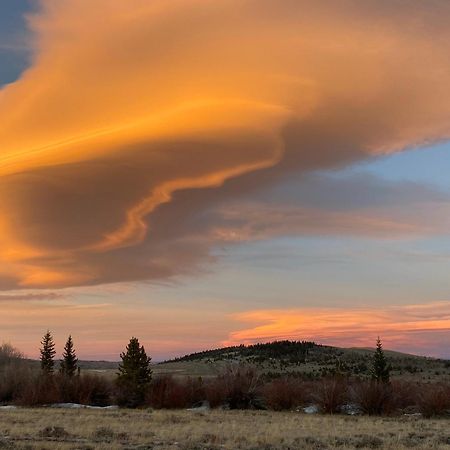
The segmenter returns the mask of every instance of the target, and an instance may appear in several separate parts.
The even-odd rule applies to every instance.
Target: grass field
[[[172,449],[195,450],[244,449],[248,450],[327,449],[450,449],[450,419],[428,420],[416,417],[404,417],[389,418],[307,415],[294,412],[282,413],[259,411],[228,411],[214,410],[201,413],[188,411],[114,410],[107,411],[95,410],[16,409],[12,410],[0,410],[0,449],[78,449],[82,450],[97,449]]]

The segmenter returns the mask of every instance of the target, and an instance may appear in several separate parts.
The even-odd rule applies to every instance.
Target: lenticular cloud
[[[20,78],[0,91],[0,198],[3,213],[0,222],[0,288],[52,287],[162,278],[192,271],[209,256],[211,247],[220,240],[252,239],[244,212],[238,228],[229,229],[229,214],[252,202],[251,230],[265,221],[260,192],[312,171],[343,166],[357,160],[449,138],[450,130],[450,61],[450,5],[444,0],[425,4],[419,0],[410,0],[407,9],[401,1],[203,0],[165,0],[124,2],[120,0],[42,0],[40,10],[28,18],[34,44],[34,60]],[[301,234],[303,221],[322,221],[326,212],[297,214],[290,229]],[[377,228],[374,211],[369,221],[360,220],[359,233]],[[279,217],[289,211],[289,198],[280,197]],[[333,233],[333,215],[329,215],[329,231]]]

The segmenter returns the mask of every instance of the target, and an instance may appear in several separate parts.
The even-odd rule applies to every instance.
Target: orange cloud
[[[419,305],[410,305],[381,308],[301,308],[286,310],[256,310],[233,315],[234,320],[252,325],[251,327],[231,333],[224,345],[233,345],[284,339],[312,340],[325,344],[351,347],[358,346],[372,346],[377,336],[381,336],[387,348],[438,356],[449,356],[447,343],[450,337],[450,302],[436,302]]]
[[[124,2],[120,0],[41,0],[39,11],[28,18],[35,42],[33,62],[17,81],[0,90],[0,199],[3,214],[0,220],[0,288],[56,287],[161,278],[195,270],[196,265],[208,258],[210,247],[229,233],[222,215],[209,212],[240,196],[249,196],[291,175],[341,166],[356,160],[448,138],[450,134],[449,4],[444,0],[425,5],[419,0],[412,0],[407,6],[386,0],[369,3],[351,0],[341,4],[332,1],[224,0],[164,0]],[[411,225],[369,213],[356,219],[360,229],[395,228],[408,231]],[[297,214],[298,231],[317,211],[306,209]],[[331,213],[339,231],[353,219]],[[205,228],[201,221],[205,214],[218,220]]]

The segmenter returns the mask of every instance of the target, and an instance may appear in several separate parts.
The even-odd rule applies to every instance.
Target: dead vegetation
[[[393,416],[407,413],[421,413],[424,417],[450,416],[450,384],[446,382],[423,383],[408,381],[393,381],[387,384],[341,376],[327,377],[317,380],[306,380],[290,376],[268,379],[260,375],[257,370],[248,366],[235,365],[229,367],[215,378],[157,376],[151,381],[142,406],[157,409],[185,409],[206,402],[213,408],[243,409],[294,410],[310,405],[315,405],[321,413],[337,414],[350,405],[354,405],[360,414]],[[97,406],[106,406],[117,403],[117,389],[113,380],[99,375],[84,374],[69,379],[58,374],[48,378],[19,364],[0,368],[0,404],[8,404],[34,407],[56,403],[75,403]]]
[[[308,415],[296,412],[234,411],[213,410],[201,413],[186,411],[148,410],[123,410],[107,411],[85,410],[57,410],[47,409],[21,409],[0,411],[0,448],[21,449],[113,449],[204,450],[241,449],[245,450],[332,449],[436,449],[448,449],[450,445],[450,421],[446,419],[424,419],[413,416],[392,418],[370,417],[353,417],[338,415]]]

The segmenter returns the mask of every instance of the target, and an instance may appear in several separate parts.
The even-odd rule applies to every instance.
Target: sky
[[[386,348],[423,355],[450,358],[450,84],[450,5],[447,1],[355,0],[162,0],[125,2],[118,0],[2,0],[0,9],[0,341],[11,342],[31,357],[37,357],[40,337],[50,328],[60,351],[69,333],[73,336],[79,358],[116,360],[131,336],[138,336],[155,361],[219,346],[285,339],[306,339],[329,345],[373,347],[378,335]]]

